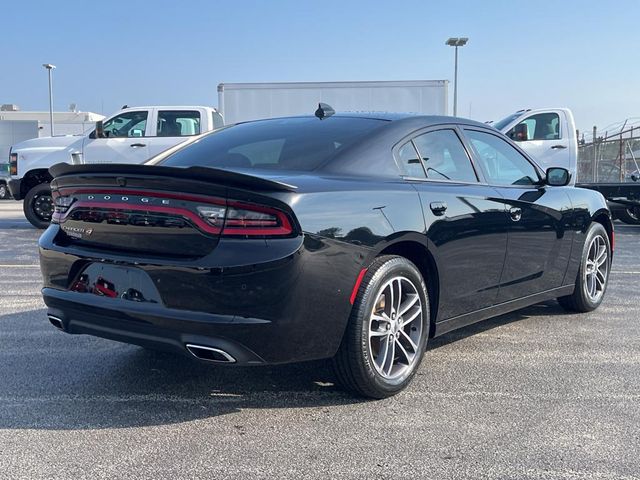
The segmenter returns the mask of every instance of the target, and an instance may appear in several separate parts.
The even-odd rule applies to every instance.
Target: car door
[[[498,297],[499,303],[545,291],[561,286],[570,256],[572,239],[570,225],[572,206],[564,187],[548,187],[541,182],[541,173],[530,160],[513,146],[500,133],[479,129],[465,128],[464,132],[472,147],[476,161],[490,185],[500,193],[509,218],[509,226],[507,254]]]
[[[109,119],[103,123],[104,138],[96,138],[95,131],[84,139],[83,146],[83,163],[120,163],[137,164],[142,163],[149,158],[149,151],[147,143],[149,111],[145,110],[128,110]]]
[[[569,120],[565,111],[561,110],[550,110],[533,112],[521,120],[505,134],[514,141],[544,169],[551,167],[562,167],[567,169],[571,172],[575,172],[575,166],[572,161],[576,154],[572,150],[571,140],[572,134],[569,130]]]
[[[201,133],[201,125],[202,119],[200,110],[180,109],[157,109],[154,117],[154,130],[153,137],[149,139],[149,152],[150,156],[154,156],[188,139],[188,138]]]
[[[439,301],[437,322],[493,305],[496,299],[507,246],[507,218],[502,200],[495,190],[479,180],[466,148],[460,138],[458,130],[452,126],[444,126],[419,132],[407,141],[401,142],[396,150],[396,158],[408,180],[412,182],[419,193],[422,204],[430,250],[439,268]]]

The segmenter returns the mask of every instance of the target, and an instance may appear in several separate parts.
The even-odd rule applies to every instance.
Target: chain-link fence
[[[579,142],[577,178],[577,183],[605,183],[640,182],[640,126],[634,126],[609,136],[608,132],[598,137],[595,127],[592,140],[588,142],[583,139]]]

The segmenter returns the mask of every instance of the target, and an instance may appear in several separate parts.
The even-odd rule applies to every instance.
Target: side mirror
[[[571,176],[568,170],[564,168],[558,167],[551,167],[546,170],[546,184],[552,186],[565,186],[569,184]]]
[[[96,122],[95,137],[96,138],[105,138],[104,128],[102,119]]]
[[[520,123],[514,127],[513,132],[512,139],[515,141],[527,141],[528,139],[528,129],[526,124],[524,123]]]
[[[132,128],[130,137],[142,137],[143,135],[143,130],[141,129],[133,129]]]

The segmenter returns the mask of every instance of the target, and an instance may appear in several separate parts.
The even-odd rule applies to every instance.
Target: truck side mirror
[[[513,130],[512,139],[515,141],[527,141],[528,139],[528,129],[526,124],[525,123],[521,123],[517,125],[516,125]]]
[[[96,121],[95,136],[95,138],[105,138],[104,128],[103,121],[99,120],[100,121]]]
[[[546,170],[546,184],[553,186],[564,186],[568,185],[570,180],[571,176],[568,170],[564,168],[558,167],[551,167]]]

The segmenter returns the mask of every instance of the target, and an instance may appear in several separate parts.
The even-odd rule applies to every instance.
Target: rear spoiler
[[[231,187],[248,188],[263,191],[278,191],[295,192],[297,187],[286,183],[241,173],[214,168],[197,166],[185,168],[138,164],[90,164],[72,165],[65,163],[58,163],[49,168],[49,172],[53,178],[61,177],[69,175],[77,176],[92,175],[120,176],[124,177],[133,176],[160,176],[199,181],[209,181]]]

